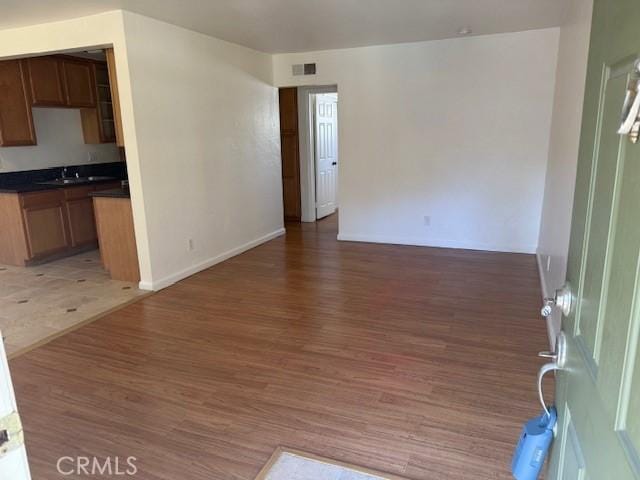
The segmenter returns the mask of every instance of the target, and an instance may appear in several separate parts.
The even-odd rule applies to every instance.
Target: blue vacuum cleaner
[[[541,415],[530,420],[525,424],[519,441],[515,450],[511,466],[511,470],[513,475],[516,480],[534,480],[538,479],[553,439],[553,429],[557,421],[557,412],[555,407],[550,407],[544,411]]]
[[[537,480],[542,469],[554,436],[554,428],[557,422],[557,411],[555,407],[547,407],[542,390],[542,380],[546,373],[562,369],[558,363],[552,362],[542,366],[538,373],[538,393],[540,402],[543,408],[542,414],[527,421],[524,426],[512,460],[511,469],[513,475],[516,480]]]

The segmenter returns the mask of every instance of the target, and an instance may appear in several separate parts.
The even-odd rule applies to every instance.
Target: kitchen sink
[[[64,185],[71,184],[86,183],[89,181],[87,177],[80,177],[78,178],[61,178],[47,181],[39,182],[39,184],[48,185]]]
[[[90,182],[102,181],[117,180],[113,177],[107,176],[90,176],[88,177],[87,177]]]

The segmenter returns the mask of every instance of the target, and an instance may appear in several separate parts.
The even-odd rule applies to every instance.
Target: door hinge
[[[24,433],[19,413],[15,411],[0,419],[0,457],[24,445]]]

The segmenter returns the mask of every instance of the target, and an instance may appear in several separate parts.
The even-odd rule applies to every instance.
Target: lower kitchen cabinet
[[[113,188],[120,183],[108,183],[98,185],[71,187],[63,189],[56,189],[26,193],[0,193],[0,264],[23,266],[74,253],[98,245],[93,200],[88,196],[92,191]]]
[[[66,201],[66,209],[67,219],[69,223],[69,228],[71,236],[71,246],[75,247],[89,244],[93,244],[97,242],[97,232],[96,232],[93,202],[91,198],[85,198]]]
[[[45,256],[55,254],[67,249],[70,245],[66,226],[64,198],[59,191],[47,192],[23,195],[21,199],[23,211],[23,221],[27,244],[28,260],[36,259]]]

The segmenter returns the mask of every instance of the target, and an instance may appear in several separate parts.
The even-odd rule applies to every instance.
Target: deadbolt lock
[[[572,294],[570,285],[568,283],[555,292],[555,296],[550,298],[545,298],[541,312],[542,317],[548,317],[552,314],[554,305],[559,308],[564,316],[568,316],[570,314],[572,305]]]

